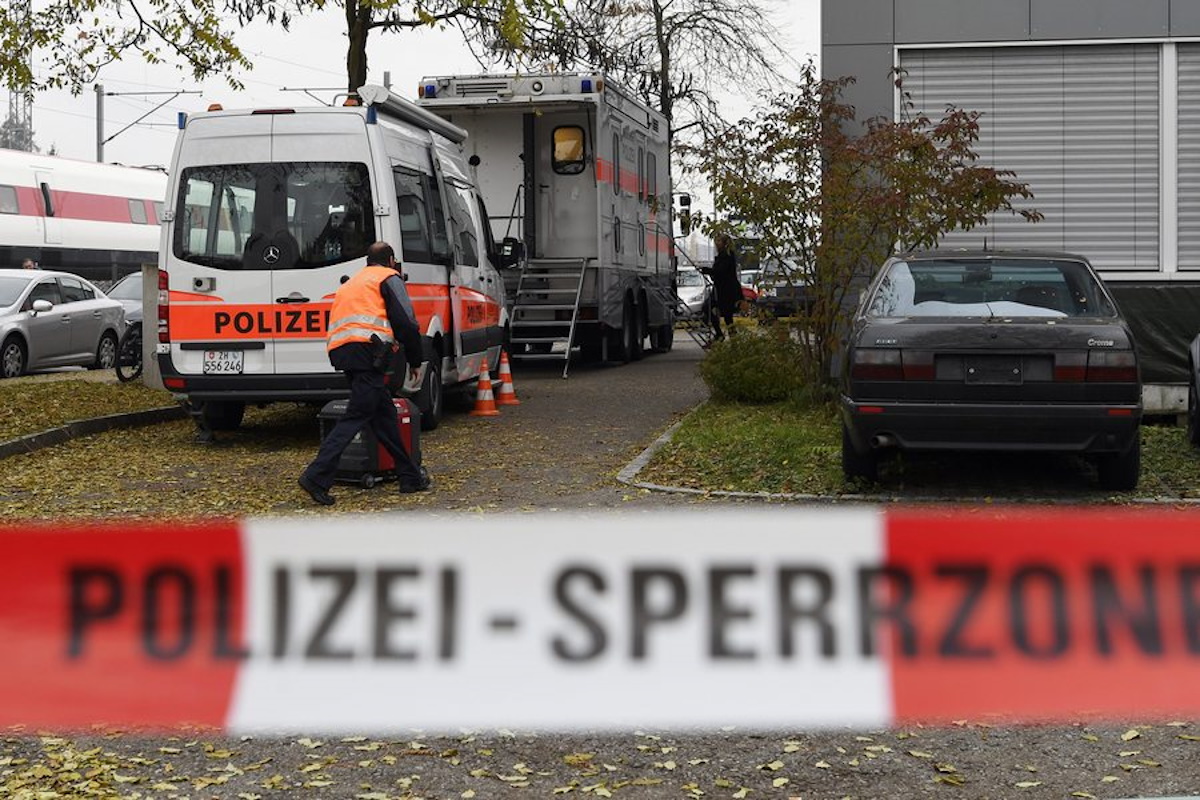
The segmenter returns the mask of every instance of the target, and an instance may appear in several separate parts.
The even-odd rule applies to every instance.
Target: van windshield
[[[223,269],[266,269],[317,268],[363,257],[375,238],[373,206],[366,164],[356,163],[318,162],[279,162],[273,163],[211,165],[188,168],[181,173],[174,225],[173,255],[182,260]]]

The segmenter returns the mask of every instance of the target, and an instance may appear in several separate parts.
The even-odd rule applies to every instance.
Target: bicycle
[[[121,383],[136,380],[143,372],[142,325],[141,321],[130,324],[118,343],[117,354],[115,369],[117,378]]]

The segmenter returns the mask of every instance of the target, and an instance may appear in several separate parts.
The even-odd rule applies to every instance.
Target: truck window
[[[621,189],[620,150],[620,139],[619,134],[614,133],[613,138],[613,181],[612,183],[614,195],[620,195]]]
[[[638,190],[638,197],[639,201],[645,200],[646,196],[645,165],[645,148],[639,147],[637,151],[637,168]]]
[[[454,180],[448,180],[446,184],[449,195],[449,203],[457,253],[456,263],[468,266],[478,267],[478,235],[471,209],[475,202],[471,188]]]
[[[418,171],[397,167],[393,171],[397,200],[397,207],[401,233],[402,262],[433,263],[433,254],[431,244],[431,232],[425,194],[425,186]]]
[[[19,213],[16,189],[11,186],[5,185],[0,187],[0,213],[7,214],[15,214]]]
[[[553,145],[552,168],[555,173],[567,175],[581,174],[586,167],[585,144],[585,136],[583,128],[576,126],[562,126],[554,129],[553,134]]]
[[[365,164],[326,162],[282,162],[274,163],[211,165],[185,169],[181,174],[173,246],[174,253],[179,259],[223,269],[242,269],[246,249],[261,246],[264,241],[289,241],[285,258],[272,266],[276,269],[321,267],[362,257],[376,237],[369,180]]]
[[[653,205],[656,199],[658,186],[657,179],[657,169],[656,156],[653,152],[649,152],[646,157],[647,159],[647,200]]]

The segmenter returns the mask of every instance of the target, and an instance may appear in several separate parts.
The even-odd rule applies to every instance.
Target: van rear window
[[[371,191],[366,164],[329,162],[278,162],[272,163],[209,165],[185,169],[181,174],[176,209],[173,250],[177,259],[223,269],[304,269],[321,267],[361,258],[376,239]]]

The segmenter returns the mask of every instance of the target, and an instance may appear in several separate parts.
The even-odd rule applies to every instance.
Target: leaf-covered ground
[[[221,739],[197,730],[160,738],[119,731],[99,731],[79,737],[13,732],[0,743],[0,797],[42,800],[61,798],[206,799],[336,798],[344,800],[410,800],[417,798],[577,797],[642,799],[661,798],[962,798],[1112,798],[1193,793],[1200,777],[1200,730],[1192,723],[1016,729],[964,722],[945,730],[922,729],[818,734],[724,731],[698,736],[680,736],[639,731],[605,736],[528,734],[500,730],[439,737],[414,732],[410,737],[320,736]]]
[[[79,372],[57,373],[0,381],[0,442],[56,428],[70,422],[121,413],[171,406],[175,404],[168,392],[149,388],[137,382],[126,384],[117,383],[111,371],[93,373]]]

